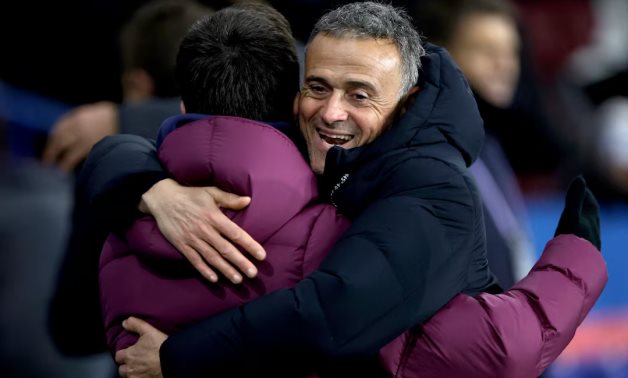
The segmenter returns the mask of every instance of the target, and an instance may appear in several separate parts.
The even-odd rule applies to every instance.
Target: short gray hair
[[[386,39],[392,41],[398,49],[400,54],[402,67],[402,82],[401,95],[405,94],[409,89],[417,83],[420,64],[420,59],[425,53],[420,35],[414,27],[411,18],[404,9],[393,7],[392,5],[369,1],[346,4],[323,15],[314,27],[309,39],[308,44],[320,33],[337,38]]]

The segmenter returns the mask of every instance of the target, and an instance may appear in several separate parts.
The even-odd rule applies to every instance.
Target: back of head
[[[181,44],[177,58],[176,78],[181,89],[182,100],[188,112],[218,115],[227,115],[243,117],[256,120],[276,120],[283,121],[292,119],[292,102],[299,88],[299,66],[297,58],[295,42],[288,22],[282,15],[270,6],[250,3],[225,8],[198,22],[191,28]]]
[[[140,8],[122,30],[120,40],[123,68],[126,72],[135,69],[142,69],[153,79],[155,97],[173,97],[179,94],[175,81],[175,70],[176,56],[180,43],[188,29],[198,20],[212,13],[212,9],[191,0],[155,0]]]
[[[402,85],[401,96],[417,83],[420,64],[420,57],[425,54],[420,36],[414,27],[411,19],[403,9],[394,7],[388,4],[367,1],[347,4],[329,12],[321,17],[314,27],[309,39],[310,43],[319,33],[337,38],[382,39],[388,40],[394,43],[399,51],[402,64]]]

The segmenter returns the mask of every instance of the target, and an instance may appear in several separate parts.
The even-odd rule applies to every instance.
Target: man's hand
[[[139,339],[134,345],[116,352],[115,357],[115,361],[119,364],[118,373],[123,378],[161,378],[162,376],[159,353],[159,349],[168,336],[141,319],[130,317],[122,323],[125,330],[139,334]]]
[[[218,276],[210,266],[218,270],[233,283],[242,283],[242,277],[235,267],[252,279],[257,275],[257,268],[232,243],[240,246],[258,260],[263,260],[266,254],[262,246],[221,212],[220,208],[240,210],[249,205],[251,199],[224,192],[214,187],[205,188],[185,187],[170,178],[159,182],[143,195],[139,208],[143,212],[154,216],[161,232],[190,262],[204,277],[213,282],[218,281]]]
[[[43,154],[43,162],[50,165],[55,165],[68,172],[73,170],[87,155],[95,143],[106,136],[115,134],[119,132],[118,117],[118,109],[116,104],[109,102],[100,102],[92,104],[84,105],[71,111],[62,117],[53,127]]]
[[[596,199],[592,192],[586,185],[584,178],[579,175],[572,180],[569,186],[566,196],[565,205],[555,232],[555,236],[562,234],[574,234],[591,242],[597,249],[601,251],[600,223],[600,209]]]

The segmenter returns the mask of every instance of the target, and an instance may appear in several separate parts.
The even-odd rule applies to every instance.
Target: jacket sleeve
[[[83,199],[85,205],[92,216],[97,217],[105,229],[117,231],[124,229],[134,220],[142,216],[137,208],[143,193],[157,182],[168,177],[161,165],[156,154],[154,143],[150,140],[134,135],[121,134],[107,137],[96,144],[90,153],[80,174],[77,183],[77,196]]]
[[[75,186],[75,200],[72,218],[72,227],[65,253],[53,291],[48,314],[48,327],[53,340],[60,351],[68,355],[85,355],[101,352],[104,348],[104,333],[101,316],[98,287],[98,267],[101,250],[106,237],[111,230],[120,230],[141,214],[136,209],[142,194],[156,182],[165,177],[154,151],[153,143],[143,138],[130,135],[118,135],[105,138],[94,146],[82,168]]]
[[[543,344],[536,366],[536,374],[540,374],[552,362],[556,359],[573,338],[577,327],[581,324],[600,296],[608,280],[608,274],[606,264],[600,252],[588,241],[573,235],[559,235],[548,243],[543,254],[529,274],[512,288],[525,294],[531,306],[537,315],[542,326]]]
[[[292,376],[313,363],[341,358],[348,359],[376,355],[378,349],[413,325],[424,321],[464,288],[467,259],[456,256],[442,227],[428,203],[411,196],[398,196],[382,199],[372,204],[358,217],[332,250],[319,268],[293,288],[280,290],[171,335],[161,347],[160,355],[164,377],[222,376],[228,374],[238,376],[259,375],[263,372],[275,375],[279,373]]]
[[[601,294],[608,278],[605,261],[602,256],[590,242],[572,235],[560,235],[548,243],[541,257],[529,274],[508,291],[499,295],[481,294],[474,298],[464,295],[458,295],[421,327],[416,344],[401,365],[396,376],[406,378],[455,377],[510,377],[514,378],[537,377],[554,361],[572,339],[576,330]]]

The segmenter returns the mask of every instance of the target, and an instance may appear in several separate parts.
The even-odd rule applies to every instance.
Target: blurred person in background
[[[485,125],[485,143],[479,158],[471,167],[471,172],[475,179],[483,199],[486,227],[488,256],[490,265],[503,287],[508,288],[528,272],[534,255],[532,242],[522,195],[515,172],[502,148],[500,136],[506,135],[512,127],[526,127],[515,120],[521,115],[510,107],[514,99],[521,72],[520,59],[521,40],[518,30],[515,10],[507,0],[443,0],[425,2],[419,6],[415,18],[419,27],[430,41],[446,47],[466,77],[472,89]]]
[[[121,79],[123,103],[119,105],[110,101],[105,101],[79,106],[62,117],[53,127],[43,154],[43,161],[48,164],[53,164],[66,171],[73,171],[79,163],[83,161],[93,145],[105,136],[120,133],[129,133],[154,138],[160,121],[164,118],[177,113],[179,104],[178,92],[174,78],[174,68],[177,48],[184,34],[194,21],[212,12],[210,8],[191,0],[157,0],[146,4],[136,12],[120,33],[120,41],[122,64],[123,69]]]
[[[0,294],[0,305],[3,309],[0,319],[0,370],[5,377],[99,377],[108,375],[109,360],[96,355],[86,359],[74,359],[59,355],[46,330],[46,314],[56,272],[70,232],[73,177],[41,165],[39,160],[47,133],[57,118],[71,106],[105,100],[117,103],[121,100],[119,31],[135,10],[149,1],[145,0],[118,1],[82,0],[50,3],[46,1],[6,1],[0,7],[0,41],[4,57],[0,63],[0,120],[3,124],[4,145],[0,185],[2,216],[0,220],[0,243],[4,248]],[[28,21],[29,26],[15,33],[15,19]],[[36,138],[22,139],[24,129],[29,137],[36,133]]]
[[[93,144],[109,133],[116,133],[117,124],[124,128],[123,132],[155,138],[162,119],[179,113],[179,98],[174,76],[176,56],[180,42],[194,22],[212,13],[212,9],[190,0],[156,0],[145,5],[138,10],[124,28],[120,38],[125,69],[122,79],[125,100],[129,103],[119,107],[111,102],[103,102],[80,107],[61,119],[53,133],[45,155],[65,169],[72,170],[89,152]],[[72,227],[53,293],[50,310],[50,330],[54,341],[61,352],[71,355],[84,355],[104,351],[104,332],[101,322],[88,323],[82,330],[75,328],[84,319],[93,319],[88,317],[79,317],[83,312],[100,312],[100,298],[85,294],[90,287],[97,287],[97,260],[91,261],[92,252],[98,254],[106,236],[106,231],[99,227],[99,222],[85,213],[84,199],[75,194]]]
[[[531,42],[522,30],[518,9],[511,1],[478,2],[421,0],[418,4],[415,16],[417,24],[422,27],[427,38],[446,46],[465,74],[474,92],[485,123],[485,128],[499,143],[524,193],[548,192],[560,188],[563,177],[572,177],[574,173],[571,169],[568,175],[564,174],[566,162],[564,158],[569,148],[549,116],[540,77],[532,60]],[[529,152],[534,145],[534,153]]]
[[[71,207],[71,178],[58,171],[43,167],[37,159],[43,137],[55,118],[71,103],[81,97],[89,98],[95,93],[107,97],[111,94],[101,86],[112,78],[113,56],[107,56],[109,46],[102,33],[118,26],[109,16],[124,17],[124,11],[112,15],[107,12],[100,12],[99,17],[87,17],[102,10],[100,6],[83,7],[87,2],[71,2],[7,1],[0,4],[0,41],[3,57],[0,61],[0,118],[4,139],[0,169],[0,244],[4,248],[0,265],[0,375],[7,377],[35,378],[42,377],[67,378],[92,377],[96,378],[110,376],[111,364],[98,356],[88,359],[74,360],[60,355],[51,341],[45,327],[47,307],[51,285],[69,228],[68,220]],[[90,42],[77,47],[76,40],[86,36]],[[102,52],[104,59],[93,59],[98,51]],[[28,26],[15,29],[16,21]],[[76,82],[81,82],[81,89],[73,88]],[[33,139],[19,139],[26,134]],[[76,17],[77,12],[86,17]]]

